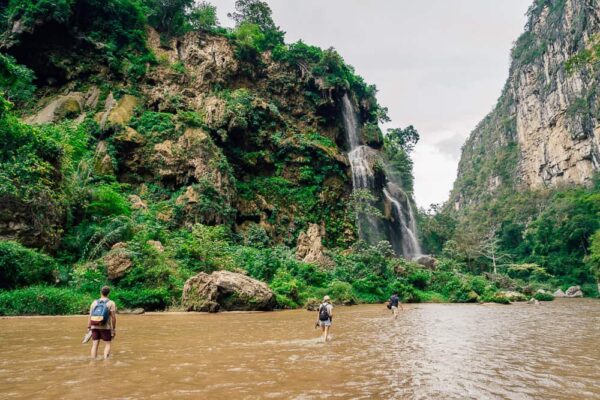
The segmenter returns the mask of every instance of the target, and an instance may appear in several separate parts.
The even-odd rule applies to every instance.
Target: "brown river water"
[[[86,325],[86,317],[0,318],[0,399],[398,399],[600,399],[600,300],[564,299],[536,306],[524,304],[496,305],[419,304],[407,306],[395,321],[383,305],[336,307],[331,342],[320,343],[314,325],[317,313],[300,310],[265,313],[223,313],[214,315],[174,313],[119,316],[112,359],[93,361],[88,358],[90,344],[80,344]]]

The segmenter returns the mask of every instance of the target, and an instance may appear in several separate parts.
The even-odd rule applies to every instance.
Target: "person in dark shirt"
[[[402,305],[401,304],[400,299],[397,293],[394,293],[390,298],[389,302],[393,314],[393,318],[396,319],[398,315],[399,311],[399,309],[403,311]]]

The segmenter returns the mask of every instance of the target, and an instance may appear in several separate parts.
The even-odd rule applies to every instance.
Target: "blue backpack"
[[[110,312],[108,305],[108,300],[103,300],[99,299],[93,309],[91,313],[90,321],[91,319],[91,325],[103,325],[107,323],[109,318]]]

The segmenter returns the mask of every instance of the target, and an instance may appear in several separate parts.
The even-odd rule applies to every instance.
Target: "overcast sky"
[[[388,127],[404,127],[411,124],[420,132],[421,140],[413,153],[415,182],[415,198],[418,205],[426,208],[432,203],[440,203],[446,201],[455,178],[461,145],[474,127],[493,108],[508,75],[510,47],[523,30],[525,22],[525,12],[533,0],[267,0],[273,11],[274,22],[286,33],[286,42],[303,41],[323,48],[334,47],[343,57],[367,82],[377,85],[379,103],[389,108],[389,115],[392,120]],[[210,0],[217,6],[221,24],[227,26],[232,24],[225,15],[234,9],[235,0]]]

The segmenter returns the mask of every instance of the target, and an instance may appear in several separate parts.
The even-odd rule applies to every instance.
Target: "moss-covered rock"
[[[276,306],[274,294],[266,284],[242,274],[226,271],[216,271],[211,274],[201,273],[187,280],[183,289],[182,306],[189,311],[196,311],[215,312],[220,310],[235,311],[262,311],[271,310]]]

